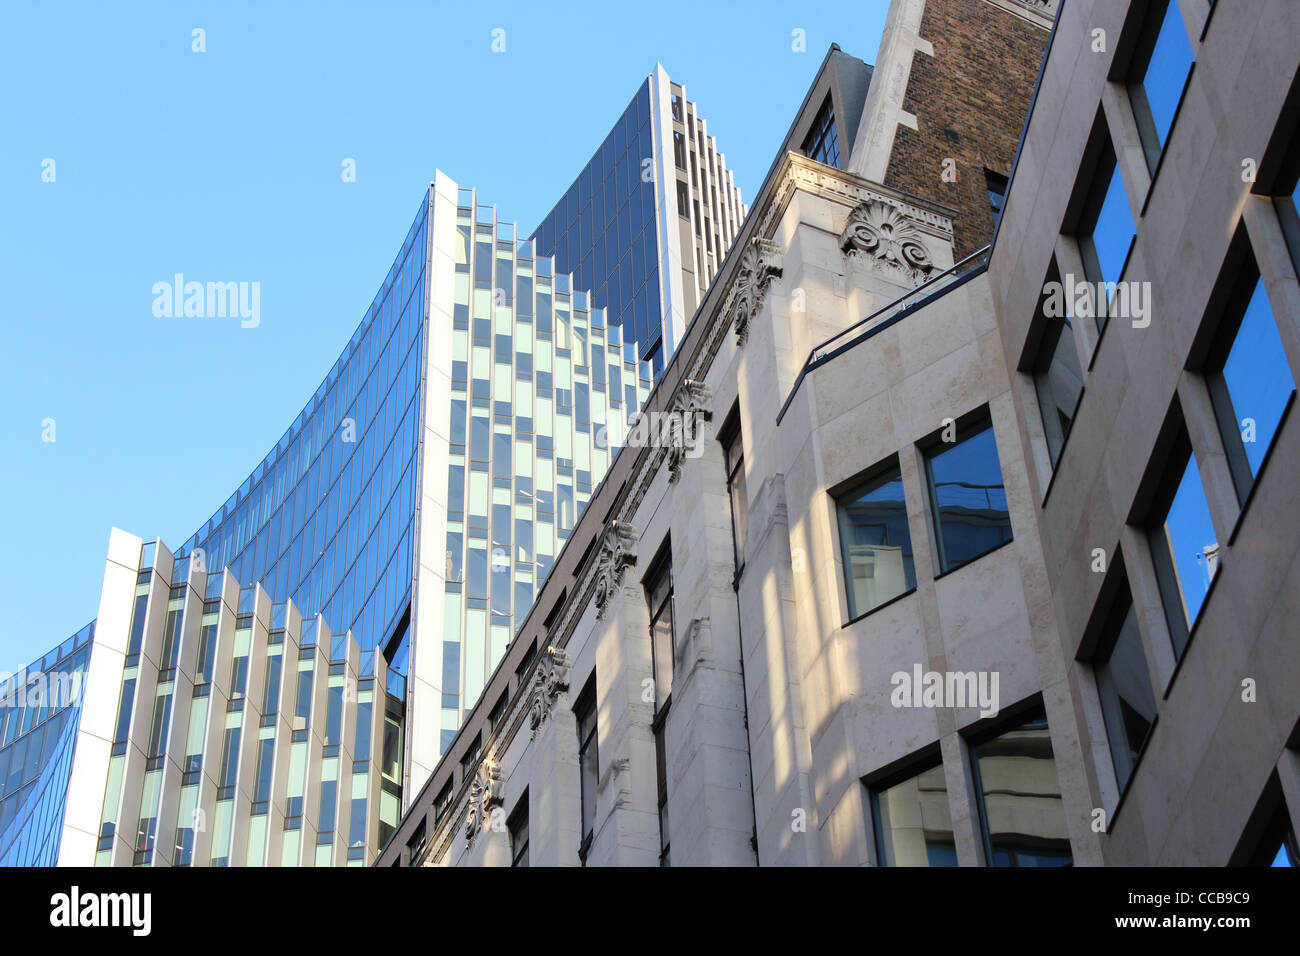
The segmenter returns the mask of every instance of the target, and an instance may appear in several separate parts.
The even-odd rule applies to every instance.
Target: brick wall
[[[920,35],[933,45],[934,56],[915,54],[903,108],[917,116],[918,130],[898,127],[884,184],[955,208],[955,256],[960,259],[988,243],[993,225],[984,169],[1009,176],[1049,33],[984,0],[926,0]],[[956,181],[943,181],[944,158],[955,159]]]

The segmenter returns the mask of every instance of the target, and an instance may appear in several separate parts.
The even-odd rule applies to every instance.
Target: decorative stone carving
[[[571,659],[566,649],[548,645],[539,664],[533,687],[530,715],[530,738],[535,736],[539,727],[552,713],[559,694],[569,689],[571,666]]]
[[[847,255],[863,254],[877,265],[900,273],[914,284],[919,284],[933,271],[934,265],[920,229],[896,207],[877,200],[870,200],[859,205],[852,210],[840,239],[842,251]]]
[[[680,477],[685,458],[699,457],[703,449],[699,441],[699,425],[701,418],[709,420],[712,413],[712,392],[703,382],[688,379],[683,381],[672,400],[669,412],[667,455],[670,483],[675,483]]]
[[[747,340],[750,321],[757,315],[768,287],[773,279],[783,274],[783,254],[775,241],[761,238],[755,240],[744,250],[738,265],[724,313],[727,322],[734,323],[739,344],[743,346]]]
[[[614,521],[605,530],[597,558],[594,600],[596,604],[598,618],[603,618],[609,600],[621,585],[623,573],[626,567],[635,565],[637,558],[637,536],[634,529],[626,523]]]
[[[471,845],[475,836],[479,829],[485,829],[489,826],[493,808],[502,805],[504,800],[502,771],[496,761],[490,758],[484,758],[480,763],[471,787],[465,831],[467,847]]]

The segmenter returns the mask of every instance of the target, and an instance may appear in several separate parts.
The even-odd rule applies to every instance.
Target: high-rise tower
[[[724,157],[683,85],[674,83],[658,63],[586,166],[532,235],[539,254],[554,256],[557,269],[572,272],[579,286],[591,290],[593,305],[607,310],[610,324],[621,327],[624,340],[637,342],[638,357],[650,362],[655,380],[674,351],[747,212]]]
[[[562,232],[566,257],[584,241],[592,248],[566,266],[440,171],[427,191],[385,281],[344,351],[283,437],[224,504],[180,548],[112,532],[97,620],[1,687],[0,863],[70,862],[107,865],[362,864],[374,859],[408,795],[418,790],[476,702],[652,387],[651,358],[674,323],[663,310],[682,299],[681,230],[666,230],[664,183],[695,110],[657,68],[569,192],[579,221]],[[734,234],[740,199],[701,123],[696,175],[715,258]],[[599,190],[602,232],[591,232],[593,181]],[[593,292],[596,243],[610,265]],[[726,214],[709,212],[708,202],[727,204]],[[660,296],[659,274],[675,276]]]

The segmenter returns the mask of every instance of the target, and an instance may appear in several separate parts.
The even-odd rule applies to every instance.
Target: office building
[[[557,270],[571,272],[578,287],[591,290],[592,304],[607,311],[610,325],[620,327],[625,341],[637,343],[637,358],[648,361],[656,378],[675,348],[747,211],[721,151],[683,86],[672,81],[660,63],[656,65],[594,155],[532,235],[538,255],[553,256]]]
[[[802,148],[835,55],[828,57],[703,304],[646,405],[681,420],[656,447],[623,450],[486,692],[496,716],[475,712],[399,825],[378,865],[1296,865],[1300,783],[1299,522],[1292,490],[1300,439],[1290,420],[1300,359],[1300,244],[1295,192],[1300,173],[1300,34],[1289,3],[1261,2],[1245,18],[1220,1],[895,0],[856,134],[838,169],[810,161]],[[1024,95],[1028,126],[971,137],[948,120],[969,115],[936,79],[953,70],[953,91],[981,73],[962,50],[992,68],[1026,47],[1032,28],[1047,45]],[[913,157],[954,158],[955,180],[919,173]],[[1001,92],[979,78],[982,103]]]
[[[364,864],[373,859],[401,812],[403,796],[417,790],[474,704],[650,390],[650,364],[624,332],[638,313],[645,327],[661,328],[661,299],[642,290],[625,327],[592,301],[592,294],[473,193],[440,172],[423,198],[389,273],[347,347],[277,445],[208,521],[176,550],[113,530],[97,619],[55,651],[6,682],[0,788],[0,862],[124,865]],[[614,175],[607,251],[615,264],[629,259],[628,210],[655,207],[655,179]],[[639,261],[659,262],[661,231],[657,226],[635,236]],[[740,195],[714,184],[731,211],[715,228],[731,232]],[[723,176],[721,157],[701,134],[710,176]],[[47,701],[40,692],[51,679],[79,690]],[[654,157],[656,146],[637,130],[634,149]],[[647,81],[628,114],[645,117]],[[604,145],[580,180],[600,167]]]
[[[1084,777],[1034,518],[990,293],[986,252],[960,257],[962,235],[989,241],[996,221],[984,170],[1008,179],[1023,115],[990,117],[968,97],[912,101],[910,87],[876,92],[881,77],[934,77],[917,63],[925,55],[958,78],[974,59],[1030,58],[1003,96],[1028,105],[1052,18],[985,0],[895,3],[874,71],[834,46],[827,54],[730,251],[646,405],[647,416],[671,421],[655,441],[622,450],[543,587],[517,638],[447,754],[411,805],[378,865],[776,865],[1009,862],[1050,865],[1098,859],[1079,783]],[[871,154],[889,123],[920,132],[915,154],[958,138],[966,145],[950,181],[939,162],[922,195],[893,185],[908,167]],[[972,177],[981,184],[977,205],[954,186]],[[931,671],[949,698],[921,690]],[[884,183],[852,171],[879,166]],[[932,22],[968,36],[930,33]]]

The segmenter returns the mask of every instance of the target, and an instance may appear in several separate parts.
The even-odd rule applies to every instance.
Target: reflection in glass
[[[972,748],[972,762],[975,773],[981,825],[988,863],[992,866],[1067,866],[1073,863],[1050,735],[1045,717],[1037,717]]]
[[[926,458],[930,492],[937,534],[941,571],[949,571],[1011,540],[1012,533],[999,459],[992,427],[987,423],[975,431],[959,437],[956,444],[939,443]]]
[[[1149,60],[1139,82],[1131,88],[1135,114],[1152,169],[1166,142],[1194,60],[1194,55],[1179,7],[1179,0],[1169,0],[1151,50]]]
[[[915,588],[916,582],[901,474],[895,467],[840,496],[837,502],[841,548],[847,586],[850,618],[856,618],[877,606]]]
[[[1219,546],[1199,473],[1195,454],[1188,449],[1184,458],[1177,486],[1164,514],[1158,518],[1150,537],[1153,558],[1176,656],[1181,658],[1191,630],[1198,617],[1211,582],[1218,569]]]
[[[1264,285],[1257,278],[1234,338],[1219,371],[1209,375],[1208,380],[1239,498],[1243,504],[1277,432],[1283,414],[1295,390],[1295,384]]]
[[[1034,371],[1034,377],[1049,455],[1054,469],[1057,465],[1083,390],[1083,381],[1072,328],[1068,317],[1048,318]]]
[[[1130,596],[1126,588],[1109,624],[1113,629],[1106,636],[1113,642],[1108,648],[1103,646],[1094,667],[1108,740],[1120,792],[1126,788],[1156,716],[1157,707],[1150,680],[1142,641]]]
[[[873,791],[871,795],[878,862],[879,866],[899,866],[944,867],[957,865],[956,853],[943,766],[938,765],[885,789]]]

